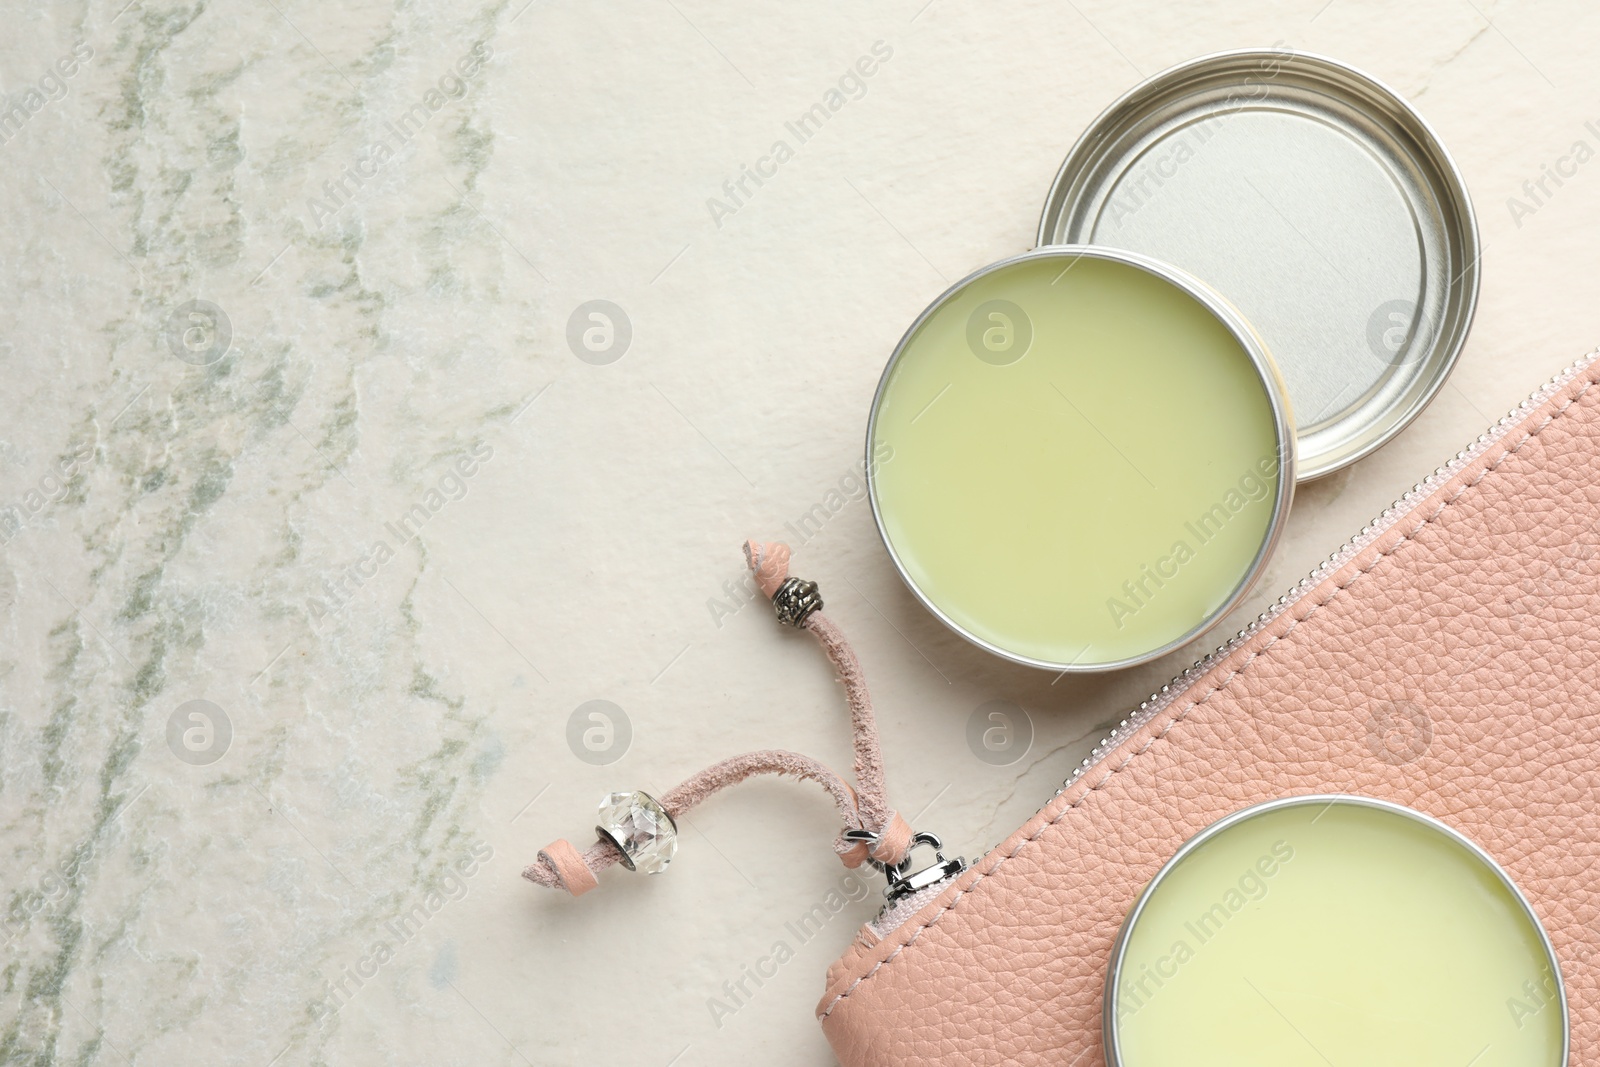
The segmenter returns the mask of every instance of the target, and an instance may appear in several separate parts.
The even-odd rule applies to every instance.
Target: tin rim
[[[1570,1055],[1570,1013],[1559,958],[1540,919],[1516,883],[1484,849],[1462,833],[1430,815],[1397,803],[1351,794],[1312,794],[1278,798],[1252,805],[1223,817],[1190,837],[1158,871],[1139,896],[1120,929],[1108,964],[1102,1015],[1102,1036],[1107,1067],[1124,1067],[1117,1037],[1116,1013],[1119,997],[1116,978],[1120,975],[1132,929],[1157,887],[1188,855],[1209,840],[1237,824],[1270,811],[1300,806],[1343,804],[1368,807],[1404,817],[1440,833],[1484,864],[1507,888],[1538,935],[1555,980],[1561,1014],[1562,1050],[1558,1067],[1568,1067]]]
[[[924,607],[950,629],[974,645],[1011,662],[1066,673],[1101,673],[1149,662],[1191,642],[1238,606],[1259,578],[1280,537],[1291,504],[1296,483],[1296,437],[1293,418],[1281,376],[1265,344],[1238,310],[1220,294],[1187,272],[1147,255],[1103,246],[1051,245],[1001,259],[973,272],[951,285],[924,309],[905,332],[887,362],[874,394],[866,429],[865,468],[869,503],[880,538],[903,582]],[[1179,637],[1155,649],[1121,660],[1092,663],[1048,661],[1023,655],[997,645],[973,633],[955,621],[927,596],[908,572],[887,531],[878,499],[876,465],[872,460],[874,434],[885,388],[907,345],[932,315],[979,278],[1019,263],[1037,259],[1076,259],[1085,257],[1130,266],[1164,280],[1199,303],[1228,330],[1248,356],[1267,394],[1277,445],[1278,469],[1275,479],[1277,497],[1263,542],[1239,582],[1220,607]]]
[[[1429,122],[1390,85],[1362,70],[1319,53],[1287,49],[1235,49],[1211,53],[1177,64],[1137,83],[1095,117],[1068,152],[1049,190],[1036,235],[1038,247],[1052,246],[1060,236],[1081,239],[1082,235],[1065,233],[1086,191],[1095,187],[1087,182],[1090,170],[1104,164],[1106,138],[1138,122],[1133,116],[1197,77],[1253,61],[1320,76],[1328,86],[1344,89],[1341,101],[1371,119],[1386,119],[1406,140],[1407,157],[1428,173],[1426,184],[1441,218],[1439,228],[1449,270],[1443,291],[1443,303],[1433,341],[1418,361],[1428,368],[1421,385],[1361,424],[1364,429],[1381,424],[1382,429],[1374,435],[1357,434],[1355,445],[1327,448],[1327,454],[1303,457],[1299,477],[1305,483],[1338,471],[1375,452],[1405,429],[1431,403],[1453,371],[1475,318],[1481,279],[1479,267],[1482,251],[1475,211],[1460,169]],[[1252,84],[1241,69],[1240,84]]]

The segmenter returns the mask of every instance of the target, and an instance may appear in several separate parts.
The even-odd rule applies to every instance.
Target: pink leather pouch
[[[1237,637],[1140,706],[1039,813],[960,876],[893,909],[865,928],[831,969],[817,1014],[843,1067],[994,1064],[1085,1067],[1101,1063],[1101,1002],[1112,943],[1136,896],[1184,841],[1228,813],[1270,798],[1309,793],[1355,793],[1417,808],[1469,836],[1494,857],[1526,894],[1556,947],[1570,1003],[1572,1064],[1597,1062],[1600,923],[1600,713],[1600,387],[1600,366],[1592,355],[1567,370],[1394,506]]]

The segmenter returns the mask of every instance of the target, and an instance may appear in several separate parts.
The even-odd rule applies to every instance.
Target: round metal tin
[[[1480,251],[1474,212],[1459,171],[1427,123],[1392,90],[1364,73],[1328,58],[1291,51],[1249,50],[1214,54],[1168,69],[1124,94],[1092,123],[1063,162],[1041,216],[1038,244],[1095,244],[1135,251],[1175,265],[1207,283],[1236,305],[1266,341],[1287,383],[1299,434],[1300,478],[1306,481],[1333,472],[1374,451],[1407,425],[1442,386],[1465,341],[1477,302]]]
[[[1206,284],[1171,265],[1141,254],[1106,247],[1055,246],[1039,248],[989,264],[955,283],[926,308],[909,327],[891,355],[877,386],[867,426],[865,473],[870,504],[879,534],[902,580],[925,608],[958,634],[979,647],[1011,661],[1054,671],[1090,673],[1119,669],[1153,660],[1188,643],[1222,618],[1245,597],[1266,566],[1287,519],[1297,479],[1296,435],[1283,381],[1267,347],[1238,310]],[[884,393],[898,362],[924,323],[978,279],[1017,263],[1040,259],[1058,259],[1068,264],[1081,256],[1134,267],[1167,282],[1196,301],[1224,326],[1247,354],[1260,379],[1271,408],[1277,451],[1277,470],[1273,478],[1275,501],[1264,537],[1248,569],[1221,605],[1182,635],[1138,655],[1101,662],[1033,658],[985,639],[957,622],[916,582],[901,557],[886,526],[879,495],[879,477],[874,452],[875,433]]]
[[[1270,800],[1239,810],[1215,822],[1185,842],[1154,876],[1129,912],[1114,943],[1108,967],[1102,1012],[1103,1040],[1107,1067],[1125,1067],[1116,1020],[1121,996],[1118,980],[1123,968],[1131,934],[1143,910],[1163,881],[1192,853],[1208,841],[1240,823],[1266,813],[1294,807],[1311,806],[1326,808],[1338,804],[1363,806],[1387,812],[1419,823],[1462,849],[1508,891],[1539,938],[1554,984],[1561,1017],[1562,1045],[1560,1062],[1550,1067],[1567,1067],[1570,1056],[1570,1017],[1564,983],[1553,943],[1521,890],[1487,852],[1470,839],[1437,819],[1411,808],[1363,796],[1342,794],[1310,794]]]

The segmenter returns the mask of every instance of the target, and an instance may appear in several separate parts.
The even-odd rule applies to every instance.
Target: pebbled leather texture
[[[1184,841],[1228,812],[1274,797],[1318,792],[1357,793],[1415,807],[1462,831],[1493,855],[1525,892],[1558,951],[1571,1013],[1571,1064],[1600,1062],[1600,643],[1600,366],[1592,361],[1466,465],[1210,669],[926,907],[881,940],[860,937],[831,968],[817,1014],[843,1067],[945,1064],[1092,1067],[1101,1063],[1101,1004],[1106,963],[1122,920],[1142,888]]]

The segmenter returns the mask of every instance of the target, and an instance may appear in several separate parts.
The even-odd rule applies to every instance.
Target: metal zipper
[[[1599,349],[1579,359],[1557,374],[1447,463],[1392,504],[1265,611],[1224,644],[1183,671],[1147,698],[1101,741],[1053,794],[1053,800],[1099,763],[1118,743],[1172,703],[1190,684],[1241,645],[1393,525],[1520,422],[1600,355]]]

